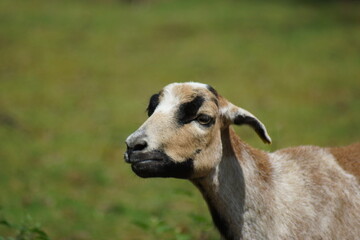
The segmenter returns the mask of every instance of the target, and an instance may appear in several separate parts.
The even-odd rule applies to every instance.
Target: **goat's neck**
[[[222,131],[222,143],[223,151],[222,158],[218,166],[208,176],[201,179],[194,180],[193,183],[199,188],[207,202],[214,222],[225,240],[238,240],[243,238],[244,231],[247,232],[248,224],[252,225],[260,219],[259,210],[264,214],[267,210],[261,208],[266,206],[264,194],[268,189],[270,174],[270,167],[266,153],[260,151],[252,148],[244,143],[238,138],[233,130],[230,128]]]

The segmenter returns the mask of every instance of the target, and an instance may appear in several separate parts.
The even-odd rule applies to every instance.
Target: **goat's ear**
[[[265,125],[252,114],[246,110],[236,106],[231,103],[227,101],[225,105],[221,106],[220,112],[224,120],[231,124],[240,125],[248,125],[253,128],[258,135],[263,141],[265,143],[271,144],[271,139],[266,130]]]

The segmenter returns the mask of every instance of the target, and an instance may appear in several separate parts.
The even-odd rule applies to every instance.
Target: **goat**
[[[161,91],[151,97],[147,110],[149,117],[141,127],[126,139],[127,149],[124,155],[125,161],[131,164],[132,169],[139,177],[170,177],[188,179],[200,190],[207,203],[214,223],[224,240],[251,239],[360,239],[360,143],[338,148],[323,148],[312,146],[304,146],[289,148],[270,153],[253,148],[239,138],[230,125],[249,125],[265,143],[272,143],[264,125],[251,113],[234,105],[218,94],[216,90],[208,85],[190,82],[191,83],[174,83],[167,86]]]

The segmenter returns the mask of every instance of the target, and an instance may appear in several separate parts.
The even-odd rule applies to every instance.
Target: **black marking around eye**
[[[200,96],[196,96],[192,101],[181,104],[178,110],[177,116],[179,124],[182,125],[190,122],[195,119],[198,112],[198,111],[204,102],[205,101],[204,97]]]
[[[154,94],[150,99],[150,100],[149,104],[147,108],[148,116],[150,117],[154,112],[159,103],[159,96],[161,95],[157,94]]]

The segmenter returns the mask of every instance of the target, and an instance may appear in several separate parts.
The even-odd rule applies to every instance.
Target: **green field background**
[[[32,226],[43,231],[53,240],[156,240],[161,239],[190,240],[214,240],[220,237],[213,227],[206,205],[198,191],[188,181],[169,179],[142,179],[137,177],[123,161],[124,141],[146,118],[145,110],[150,96],[170,82],[198,81],[210,84],[232,102],[254,113],[267,127],[274,144],[266,147],[248,127],[235,128],[242,139],[254,146],[270,152],[283,147],[308,144],[324,146],[345,145],[360,139],[360,3],[355,1],[298,1],[174,0],[152,1],[0,0],[0,239],[10,239],[21,234],[21,229]],[[37,239],[30,234],[22,239]]]

